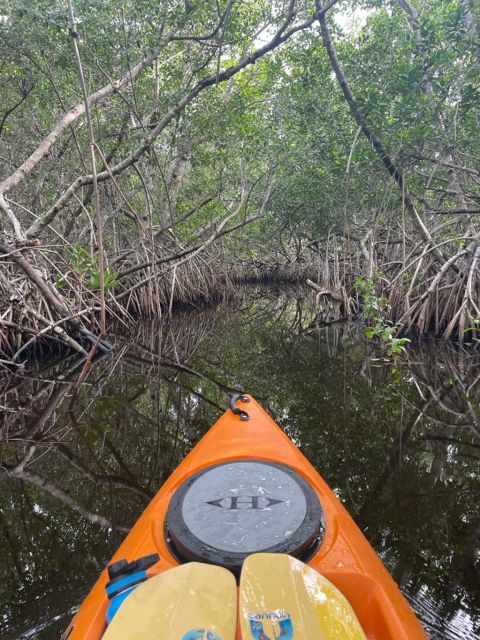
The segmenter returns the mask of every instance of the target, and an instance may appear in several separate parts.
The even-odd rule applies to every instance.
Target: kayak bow
[[[238,575],[246,557],[257,552],[286,553],[303,561],[323,576],[343,594],[355,613],[367,638],[371,640],[427,640],[427,635],[395,583],[372,548],[330,488],[291,441],[253,398],[241,395],[242,408],[233,406],[238,411],[227,410],[181,463],[149,504],[115,554],[109,571],[104,570],[64,634],[68,640],[99,640],[105,634],[108,609],[112,613],[136,586],[151,577],[190,561],[221,565]],[[249,638],[242,634],[238,625],[237,640]]]

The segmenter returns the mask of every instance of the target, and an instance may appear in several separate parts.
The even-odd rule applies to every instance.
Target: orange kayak
[[[356,614],[368,640],[427,640],[427,634],[376,554],[334,493],[287,436],[251,396],[241,396],[221,417],[181,463],[149,504],[113,557],[110,571],[104,570],[64,633],[63,640],[99,640],[105,632],[107,621],[121,604],[121,588],[127,591],[141,581],[186,562],[193,561],[221,565],[238,575],[244,559],[250,554],[259,552],[286,553],[302,560],[333,583],[346,597]],[[243,638],[238,629],[237,640]]]

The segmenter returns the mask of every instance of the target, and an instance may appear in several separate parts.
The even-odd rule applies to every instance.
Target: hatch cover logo
[[[207,504],[227,510],[264,510],[275,505],[286,502],[285,500],[272,498],[261,496],[233,496],[231,497],[227,497],[205,502]]]

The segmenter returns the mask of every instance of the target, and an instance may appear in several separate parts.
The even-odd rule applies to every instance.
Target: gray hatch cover
[[[236,571],[240,569],[245,557],[256,552],[284,552],[298,557],[319,540],[323,531],[323,514],[316,494],[308,483],[291,468],[282,464],[250,459],[222,463],[205,468],[184,482],[173,496],[167,514],[166,526],[171,543],[178,555],[187,560],[203,561],[221,565]]]

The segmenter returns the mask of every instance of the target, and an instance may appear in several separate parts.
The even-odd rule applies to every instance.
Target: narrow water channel
[[[1,427],[0,526],[0,636],[5,639],[57,639],[97,576],[159,486],[225,408],[226,389],[241,388],[253,394],[298,445],[346,505],[416,611],[433,640],[472,640],[480,635],[480,354],[466,353],[451,346],[426,345],[394,363],[385,361],[365,340],[360,326],[351,324],[318,325],[313,300],[293,292],[249,289],[239,298],[210,309],[177,313],[161,322],[139,324],[134,336],[116,335],[117,355],[95,364],[71,411],[67,407],[82,364],[72,358],[4,381],[0,401]]]

